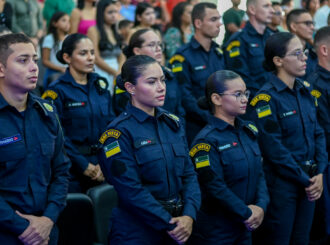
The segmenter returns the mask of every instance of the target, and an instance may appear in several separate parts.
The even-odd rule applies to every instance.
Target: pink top
[[[96,20],[81,19],[81,20],[78,27],[78,33],[80,33],[86,35],[89,28],[95,25],[96,25]]]

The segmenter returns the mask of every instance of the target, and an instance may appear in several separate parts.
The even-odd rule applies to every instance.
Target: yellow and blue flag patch
[[[106,156],[106,158],[110,158],[110,157],[115,155],[121,152],[120,146],[118,141],[115,141],[103,147],[104,152]]]
[[[267,106],[263,106],[256,109],[258,117],[259,118],[261,118],[271,115],[272,113],[271,109],[269,105],[265,105]]]
[[[205,156],[200,156],[195,158],[195,163],[196,169],[202,168],[205,167],[210,166],[209,157],[209,155],[203,155]]]

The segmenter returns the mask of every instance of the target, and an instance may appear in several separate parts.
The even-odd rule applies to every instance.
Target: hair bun
[[[211,108],[208,102],[206,97],[204,95],[202,98],[201,96],[198,100],[198,105],[201,109],[206,110],[210,110]]]
[[[276,68],[273,62],[271,64],[268,62],[266,61],[268,60],[264,60],[262,64],[263,68],[268,72],[271,72],[276,70]]]
[[[134,56],[133,49],[128,45],[126,46],[122,49],[123,53],[126,57],[127,59],[133,56]]]
[[[116,84],[121,90],[125,90],[126,92],[126,89],[124,85],[125,84],[122,78],[121,74],[119,74],[116,78]]]
[[[63,57],[63,53],[62,49],[60,50],[56,53],[56,57],[59,62],[63,64],[68,64],[64,61]]]

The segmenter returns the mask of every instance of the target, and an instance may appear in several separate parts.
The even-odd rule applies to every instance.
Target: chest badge
[[[21,141],[22,139],[21,135],[19,134],[16,135],[0,139],[0,146],[2,146],[17,142]]]

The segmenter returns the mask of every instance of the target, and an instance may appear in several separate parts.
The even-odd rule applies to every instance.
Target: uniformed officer
[[[186,112],[186,128],[188,143],[191,143],[195,135],[204,127],[207,122],[206,118],[209,113],[205,110],[200,109],[197,104],[197,100],[204,95],[203,94],[206,82],[210,74],[218,70],[224,69],[224,60],[222,51],[219,46],[219,45],[212,41],[212,39],[217,37],[219,33],[221,24],[220,21],[220,15],[215,4],[206,2],[203,2],[195,5],[192,12],[192,20],[195,32],[195,33],[190,42],[178,49],[177,53],[171,58],[169,62],[172,68],[172,71],[176,76],[182,88],[182,99],[184,108]]]
[[[68,183],[68,170],[70,166],[69,160],[64,153],[62,130],[54,108],[51,104],[30,93],[36,86],[38,78],[37,53],[31,40],[23,34],[8,34],[0,38],[0,176],[0,243],[7,245],[57,244],[57,231],[54,224],[65,205]]]
[[[99,141],[104,145],[99,154],[100,164],[107,181],[114,186],[118,194],[118,207],[113,210],[112,217],[112,224],[109,236],[111,245],[174,244],[183,243],[187,240],[191,233],[193,221],[200,204],[200,192],[195,171],[190,160],[182,125],[178,117],[160,108],[164,102],[166,89],[165,84],[165,77],[158,62],[149,56],[139,55],[130,58],[125,62],[121,70],[122,80],[116,80],[119,88],[127,91],[131,97],[131,101],[126,108],[125,112],[118,117],[108,126],[108,130],[103,133]]]
[[[129,44],[123,51],[126,57],[128,58],[135,55],[147,55],[153,58],[161,64],[163,56],[162,57],[163,46],[158,35],[151,29],[142,29],[135,32],[130,39]],[[162,108],[170,112],[175,114],[179,117],[181,121],[184,120],[185,112],[182,105],[181,91],[178,83],[176,78],[172,72],[166,67],[162,66],[163,72],[166,78],[166,94],[164,106]],[[117,85],[115,88],[114,101],[114,108],[117,115],[124,111],[130,97],[128,93],[124,90],[119,89]]]
[[[251,91],[252,97],[256,93],[267,80],[267,74],[262,65],[264,58],[264,49],[266,41],[272,33],[267,27],[267,24],[271,23],[274,11],[270,0],[247,0],[246,4],[247,8],[247,12],[249,19],[242,31],[236,33],[232,35],[228,42],[224,45],[223,49],[225,54],[226,69],[234,71],[240,75],[245,82],[247,87]]]
[[[310,44],[313,42],[314,24],[313,19],[310,13],[305,9],[295,9],[290,11],[286,19],[286,23],[289,31],[297,36],[302,43],[304,51],[309,52],[305,54],[308,56],[307,63],[306,71],[304,75],[299,78],[306,79],[310,74],[314,72],[317,65],[318,61],[317,55],[313,47],[314,46]]]
[[[310,228],[312,224],[315,201],[320,198],[323,189],[322,174],[328,163],[328,157],[326,151],[324,133],[317,121],[316,114],[315,101],[310,93],[309,84],[296,78],[305,74],[307,56],[303,53],[303,46],[298,38],[294,34],[282,32],[272,35],[267,41],[265,49],[265,68],[269,71],[274,71],[270,79],[250,102],[254,109],[252,115],[258,127],[260,135],[259,139],[263,157],[265,174],[271,201],[265,218],[264,225],[260,231],[260,244],[297,244],[301,245],[308,244]]]
[[[42,97],[52,100],[56,106],[65,134],[65,146],[72,163],[72,177],[70,184],[69,192],[84,192],[89,188],[96,185],[104,180],[97,158],[98,139],[101,134],[106,128],[107,124],[114,118],[114,114],[112,110],[112,103],[111,96],[107,89],[108,84],[106,80],[93,72],[95,59],[93,44],[89,38],[81,34],[71,34],[64,41],[61,50],[57,52],[57,57],[60,62],[69,66],[65,74],[56,81],[52,83]]]
[[[253,123],[241,120],[238,116],[245,113],[250,92],[246,88],[245,84],[238,74],[231,71],[224,70],[213,73],[209,78],[206,85],[205,97],[199,101],[200,106],[209,109],[213,115],[209,117],[208,123],[194,139],[190,154],[197,170],[202,193],[202,204],[197,216],[196,226],[192,236],[192,243],[200,245],[251,244],[251,231],[255,230],[262,222],[269,198],[262,168],[261,155],[257,141],[258,131]]]

